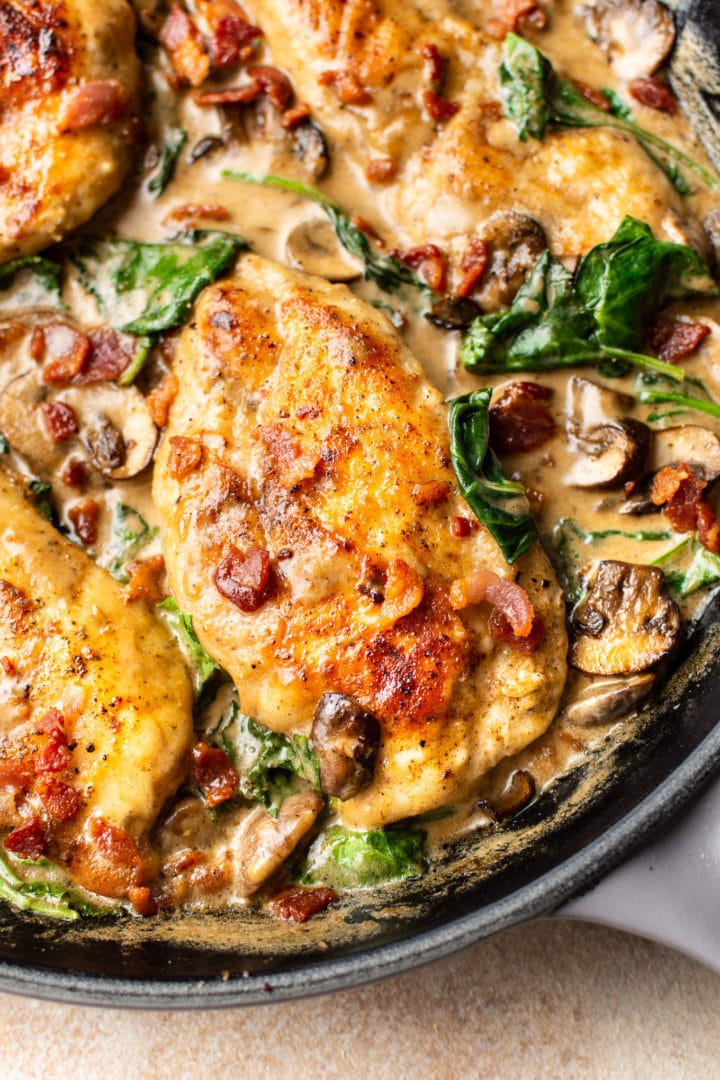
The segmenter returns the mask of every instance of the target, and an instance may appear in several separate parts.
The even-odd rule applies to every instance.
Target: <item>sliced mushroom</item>
[[[314,823],[324,804],[323,798],[317,791],[308,790],[288,797],[280,808],[277,818],[273,818],[265,809],[259,807],[249,818],[241,836],[238,860],[238,875],[240,891],[245,896],[250,896],[264,884],[289,856]]]
[[[71,407],[75,414],[79,428],[77,437],[86,447],[95,465],[103,474],[115,479],[125,479],[136,475],[150,463],[157,441],[158,433],[144,397],[136,387],[120,387],[113,383],[101,383],[61,388],[43,383],[41,370],[36,368],[13,379],[0,395],[0,428],[10,444],[38,472],[48,474],[57,469],[66,456],[69,442],[54,443],[38,408],[43,402],[61,402]]]
[[[584,18],[588,35],[605,52],[615,72],[620,78],[629,80],[653,73],[663,64],[672,49],[675,38],[675,27],[672,14],[665,5],[655,0],[595,0],[594,3],[582,5],[578,11]]]
[[[342,800],[348,800],[369,785],[373,777],[374,766],[380,742],[380,726],[375,716],[364,709],[354,698],[339,693],[325,693],[317,706],[311,731],[311,738],[319,759],[322,787],[325,792]]]
[[[694,473],[709,483],[720,477],[720,440],[715,433],[699,425],[688,424],[659,430],[655,433],[647,462],[647,471],[653,473],[666,466],[686,463]]]
[[[294,268],[322,277],[329,281],[338,282],[346,282],[360,278],[363,272],[362,263],[346,254],[339,242],[331,223],[325,218],[313,218],[294,227],[287,237],[285,248],[289,264]]]
[[[329,155],[327,143],[321,130],[313,121],[308,119],[297,125],[293,132],[293,141],[292,146],[294,154],[299,158],[312,178],[317,180],[323,176],[329,166]]]
[[[658,567],[635,565],[617,561],[603,561],[593,567],[586,579],[587,593],[576,609],[572,618],[571,664],[580,670],[590,674],[615,675],[645,671],[670,653],[679,643],[682,631],[679,608],[664,592],[664,575]]]
[[[642,474],[650,442],[651,433],[649,428],[638,421],[623,416],[623,412],[632,406],[632,399],[578,376],[569,380],[566,401],[566,425],[570,448],[578,456],[565,477],[566,484],[582,488],[606,488],[619,487]]]
[[[455,296],[445,296],[435,301],[426,316],[429,321],[443,329],[456,330],[466,329],[479,316],[483,313],[482,307],[475,301],[469,297]]]
[[[536,793],[536,786],[533,776],[525,770],[517,769],[512,771],[506,779],[502,789],[484,801],[484,805],[496,822],[506,821],[515,816],[531,802]]]
[[[649,693],[655,680],[654,673],[647,672],[618,678],[600,678],[592,680],[562,712],[562,718],[584,725],[589,725],[607,722],[621,716],[630,710]]]
[[[547,238],[541,225],[531,217],[515,212],[503,212],[495,213],[486,221],[477,234],[487,247],[488,263],[481,280],[481,286],[473,295],[487,312],[510,305],[532,269],[547,247]]]

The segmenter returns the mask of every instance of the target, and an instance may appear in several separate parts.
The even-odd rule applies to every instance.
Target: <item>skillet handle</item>
[[[656,834],[633,855],[613,870],[589,891],[567,902],[553,913],[556,917],[589,921],[632,932],[674,947],[698,960],[720,973],[720,777],[716,777],[704,791],[700,799],[664,832]]]

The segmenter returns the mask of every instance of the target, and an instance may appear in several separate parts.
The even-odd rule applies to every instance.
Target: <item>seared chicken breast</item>
[[[431,239],[452,246],[453,239],[464,244],[472,230],[497,211],[532,215],[546,230],[554,252],[572,256],[606,240],[628,213],[658,230],[669,206],[678,209],[682,203],[670,184],[631,137],[607,129],[548,131],[543,142],[519,142],[515,128],[501,117],[498,75],[503,45],[454,13],[453,3],[433,2],[433,18],[417,2],[399,5],[388,0],[252,0],[247,7],[266,34],[274,62],[290,74],[300,100],[309,103],[326,133],[343,153],[386,187],[381,198],[390,219],[401,227],[412,245]]]
[[[137,121],[140,68],[134,46],[135,20],[129,4],[124,0],[4,0],[0,5],[0,262],[40,250],[89,218],[118,188],[130,162]]]
[[[193,735],[192,714],[193,693],[186,666],[170,632],[144,604],[125,604],[122,586],[40,516],[27,497],[22,480],[0,468],[0,827],[32,830],[36,846],[67,866],[77,881],[103,896],[124,897],[152,876],[154,863],[145,838],[159,811],[184,776]]]
[[[542,734],[555,714],[567,671],[563,597],[546,556],[538,545],[510,567],[488,532],[476,526],[458,491],[450,461],[447,408],[385,317],[347,290],[246,255],[232,278],[205,290],[180,341],[175,372],[180,384],[155,467],[154,496],[163,524],[163,546],[172,590],[180,606],[192,615],[199,638],[235,680],[243,710],[277,731],[307,733],[326,691],[349,698],[374,715],[380,727],[380,747],[371,785],[340,803],[341,817],[351,826],[374,827],[450,803],[464,796],[491,766]],[[489,605],[466,605],[479,569],[522,584],[545,627],[544,641],[527,654],[495,641],[488,631]]]

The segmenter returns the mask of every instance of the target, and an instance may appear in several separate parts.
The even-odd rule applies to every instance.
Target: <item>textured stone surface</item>
[[[626,1080],[688,1080],[717,1075],[720,1058],[720,978],[698,964],[667,949],[617,932],[580,924],[543,922],[520,927],[430,967],[356,990],[300,1002],[218,1012],[178,1013],[124,1012],[65,1006],[0,995],[0,1077],[40,1080],[212,1080],[238,1077],[340,1080],[363,1077],[393,1080],[431,1075],[435,1078],[497,1078],[524,1076],[539,1080]]]

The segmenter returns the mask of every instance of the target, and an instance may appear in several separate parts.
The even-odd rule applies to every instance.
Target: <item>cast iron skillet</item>
[[[345,902],[300,927],[249,914],[159,916],[153,919],[89,920],[67,926],[23,916],[0,904],[0,990],[72,1002],[148,1008],[217,1007],[289,999],[351,986],[439,958],[517,922],[552,911],[571,896],[587,888],[698,793],[720,762],[720,733],[714,696],[720,683],[720,597],[713,602],[688,643],[682,663],[657,696],[581,764],[508,824],[456,843],[422,880]],[[707,138],[720,131],[720,9],[713,0],[676,0],[680,36],[672,68],[673,80],[698,129]],[[720,168],[720,138],[708,149]]]

